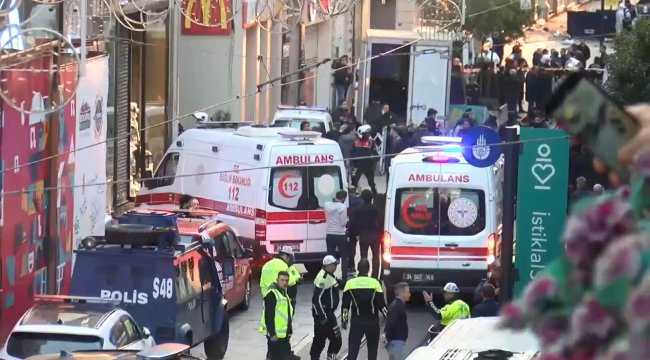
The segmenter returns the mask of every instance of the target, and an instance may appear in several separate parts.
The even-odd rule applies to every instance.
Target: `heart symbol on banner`
[[[553,177],[555,173],[555,167],[551,164],[541,164],[537,163],[531,167],[531,171],[534,177],[536,178],[540,185],[544,185]]]

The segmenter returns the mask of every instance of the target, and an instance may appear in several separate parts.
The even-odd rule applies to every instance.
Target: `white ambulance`
[[[406,360],[452,360],[485,359],[530,360],[539,360],[541,347],[539,341],[530,330],[517,331],[499,328],[499,317],[481,317],[477,318],[457,320],[445,328],[430,342],[425,346],[417,348],[408,356]]]
[[[391,163],[387,195],[382,256],[384,281],[388,289],[398,282],[406,282],[417,290],[429,290],[433,288],[441,288],[448,282],[455,282],[463,292],[474,289],[481,279],[485,278],[488,265],[496,259],[502,227],[502,199],[503,163],[501,159],[492,167],[478,168],[466,163],[461,152],[460,138],[442,137],[426,137],[432,145],[410,148],[397,155]]]
[[[229,132],[201,129],[191,129],[182,133],[167,151],[152,180],[147,181],[137,197],[136,203],[154,207],[167,207],[171,204],[177,205],[181,195],[188,194],[198,198],[200,208],[216,210],[220,213],[219,218],[231,225],[246,247],[253,247],[256,264],[262,263],[283,246],[291,246],[296,253],[297,261],[304,263],[310,270],[319,268],[326,251],[326,227],[323,206],[326,201],[330,201],[338,190],[347,188],[347,176],[339,145],[335,142],[322,138],[320,133],[308,131],[302,132],[293,129],[247,126]]]
[[[309,129],[312,130],[318,128],[320,132],[324,135],[333,129],[333,120],[327,108],[302,106],[279,105],[271,123],[272,126],[289,127],[299,130],[301,125],[305,121],[309,123]]]

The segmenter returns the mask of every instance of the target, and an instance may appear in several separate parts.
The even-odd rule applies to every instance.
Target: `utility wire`
[[[237,171],[233,170],[225,170],[175,175],[163,176],[147,178],[140,178],[131,180],[100,182],[102,183],[79,184],[75,185],[47,187],[42,189],[33,189],[6,191],[0,193],[0,198],[10,195],[31,193],[35,192],[88,187],[103,186],[119,183],[129,183],[133,181],[141,182],[153,180],[160,180],[182,178],[229,173],[241,173],[247,171],[252,171],[270,169],[276,169],[302,167],[309,166],[323,166],[323,162],[310,162],[297,165],[265,166],[246,168],[239,168]],[[549,137],[545,138],[498,143],[486,145],[492,147],[496,147],[509,145],[542,142],[569,139],[568,135],[563,136]],[[357,157],[353,157],[336,160],[332,162],[339,162],[363,160],[376,159],[387,157],[399,156],[400,154],[380,154],[376,155]],[[431,151],[423,151],[416,153],[401,154],[402,155],[409,155],[416,154],[423,155],[440,153],[440,151],[436,151],[432,149]],[[460,149],[467,149],[482,148],[486,146],[475,145],[473,146],[459,146]],[[434,147],[437,145],[424,145],[423,147],[431,146]]]
[[[420,40],[414,40],[389,51],[357,61],[341,68],[325,72],[317,72],[313,75],[292,81],[282,83],[277,86],[283,86],[310,80],[322,75],[328,75],[332,74],[338,70],[348,68],[355,68],[356,66],[393,53],[400,49],[410,46],[418,42]],[[202,109],[198,109],[189,114],[182,115],[141,129],[138,132],[143,132],[159,126],[165,125],[178,120],[192,116],[195,112],[205,112],[211,109],[220,107],[239,100],[255,95],[263,91],[267,91],[275,87],[268,87],[265,89],[259,89],[250,93],[235,97],[225,101],[211,105]],[[132,133],[128,132],[87,146],[81,148],[52,155],[33,161],[6,169],[0,171],[1,174],[49,160],[74,153],[106,143],[118,140],[123,137],[128,139]],[[473,17],[490,11],[494,11],[519,1],[515,0],[510,3],[475,13],[467,15],[467,17]]]
[[[268,91],[274,87],[268,87],[264,89],[258,89],[249,93],[229,99],[219,103],[196,110],[191,113],[183,115],[140,129],[139,132],[143,132],[184,118],[190,117],[197,112],[205,112],[211,109],[220,107],[227,104],[255,95],[262,92]],[[33,161],[23,164],[2,170],[0,173],[4,173],[49,160],[74,153],[84,150],[123,138],[127,139],[131,137],[131,132],[120,135],[89,145],[76,149],[56,154]],[[322,75],[330,75],[341,69],[350,68],[384,56],[405,47],[410,46],[418,42],[420,40],[413,40],[387,52],[378,54],[374,56],[364,59],[358,61],[341,68],[329,70],[325,72],[317,72],[313,75],[292,81],[283,82],[275,87],[297,83],[315,78]]]

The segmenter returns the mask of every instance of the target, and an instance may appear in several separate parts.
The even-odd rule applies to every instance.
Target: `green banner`
[[[567,211],[567,197],[569,178],[569,141],[564,130],[528,128],[521,128],[520,137],[522,150],[519,159],[516,217],[515,256],[515,264],[519,272],[519,280],[515,284],[515,296],[519,295],[526,285],[542,270],[560,254],[563,248],[561,238]]]

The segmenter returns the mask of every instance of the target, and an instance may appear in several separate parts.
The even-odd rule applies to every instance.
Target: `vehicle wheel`
[[[224,318],[224,322],[221,330],[218,334],[211,337],[205,340],[204,345],[204,351],[206,355],[209,360],[223,360],[227,351],[229,338],[229,322],[227,318]]]
[[[249,277],[247,284],[246,283],[245,296],[243,302],[239,304],[238,309],[242,311],[248,310],[250,306],[251,302],[252,292],[252,277]]]
[[[315,277],[318,273],[322,267],[320,264],[316,263],[308,263],[304,264],[305,268],[308,272],[311,275]]]

